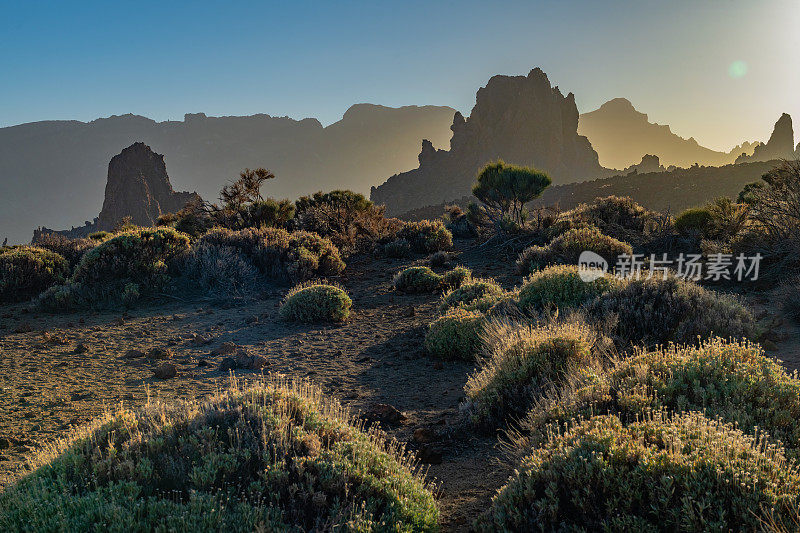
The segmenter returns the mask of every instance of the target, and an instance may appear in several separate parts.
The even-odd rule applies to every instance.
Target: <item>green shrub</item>
[[[60,255],[52,251],[36,247],[17,247],[0,251],[0,302],[4,303],[26,301],[36,296],[55,284],[63,283],[69,275],[70,270],[68,262]]]
[[[480,362],[479,368],[469,377],[465,387],[468,411],[473,424],[484,429],[495,429],[511,419],[523,416],[543,387],[564,378],[573,368],[588,365],[592,360],[592,349],[595,335],[588,326],[576,323],[539,326],[493,320],[483,328],[484,356]]]
[[[444,294],[439,307],[439,312],[445,312],[451,308],[460,307],[471,310],[478,310],[482,312],[486,312],[494,305],[506,294],[506,291],[493,280],[485,279],[470,279],[468,282],[461,284],[459,288],[453,289]]]
[[[281,383],[273,380],[260,382],[246,389],[234,387],[202,403],[150,404],[139,410],[121,410],[95,421],[37,459],[37,468],[0,494],[0,530],[7,531],[241,531],[436,531],[439,514],[431,490],[406,455],[374,430],[366,431],[351,421],[339,403],[324,398],[318,389],[302,383]]]
[[[59,254],[66,259],[70,266],[70,270],[74,269],[86,252],[95,246],[104,239],[96,239],[88,238],[70,239],[58,234],[50,234],[39,237],[33,245],[39,248],[43,248]]]
[[[429,324],[424,344],[428,353],[436,357],[444,359],[452,359],[473,360],[478,352],[482,343],[481,338],[486,320],[483,313],[456,308],[446,313]]]
[[[346,320],[349,315],[352,301],[345,290],[338,286],[316,282],[306,283],[295,286],[286,296],[279,310],[280,317],[285,320],[300,322],[340,322]]]
[[[435,292],[441,288],[441,277],[428,267],[422,266],[416,266],[407,268],[397,273],[393,279],[393,285],[396,290],[408,293],[420,293]]]
[[[616,416],[595,417],[550,438],[545,445],[526,456],[509,481],[496,495],[489,510],[476,521],[477,531],[754,531],[763,528],[770,512],[774,510],[773,519],[793,529],[789,521],[798,503],[800,477],[796,468],[788,466],[780,451],[764,439],[755,439],[721,422],[709,420],[699,413],[684,414],[670,418],[659,412],[625,427]]]
[[[98,231],[90,234],[88,237],[90,240],[99,241],[103,241],[107,239],[113,235],[113,234],[107,231]]]
[[[459,288],[462,284],[471,279],[472,273],[470,269],[462,266],[458,266],[444,273],[441,277],[441,285],[443,289],[454,289]]]
[[[427,254],[442,250],[446,250],[452,247],[453,242],[451,233],[440,220],[423,220],[416,222],[407,222],[398,233],[398,237],[407,240],[415,252]]]
[[[383,249],[386,256],[392,258],[405,258],[411,256],[411,246],[407,240],[400,238],[392,241],[384,245]]]
[[[677,231],[684,235],[704,235],[714,218],[708,207],[696,207],[687,209],[680,213],[676,218],[674,224]]]
[[[552,306],[562,309],[580,305],[622,283],[622,281],[610,274],[606,274],[592,281],[583,281],[576,266],[561,265],[548,267],[543,270],[535,272],[524,281],[519,293],[519,305],[521,309],[530,311],[547,309]]]
[[[671,343],[695,343],[699,337],[707,337],[712,334],[724,337],[744,338],[754,338],[757,333],[755,320],[747,309],[735,297],[705,289],[695,283],[674,277],[633,280],[620,284],[613,290],[604,293],[589,303],[587,309],[590,316],[599,321],[614,320],[613,334],[621,345],[643,343],[649,345]]]
[[[765,356],[763,351],[757,344],[713,338],[696,347],[676,347],[642,352],[620,361],[604,371],[580,376],[556,397],[544,401],[529,414],[524,427],[532,434],[541,434],[548,424],[589,416],[593,413],[613,413],[626,423],[639,419],[648,411],[665,409],[671,412],[703,410],[708,416],[735,423],[744,433],[767,432],[787,449],[790,456],[797,458],[800,451],[800,379],[788,373],[778,361]]]
[[[608,196],[603,198],[596,198],[592,204],[583,204],[563,215],[578,222],[588,223],[599,228],[602,233],[620,240],[626,240],[637,234],[643,234],[653,217],[652,213],[629,197]]]
[[[279,228],[263,227],[234,231],[222,228],[217,228],[208,232],[199,240],[197,244],[234,248],[250,260],[259,271],[268,278],[289,282],[299,282],[319,277],[338,275],[345,267],[338,250],[329,239],[323,238],[316,234],[303,231],[289,232]]]
[[[632,247],[628,244],[603,234],[596,227],[580,227],[571,229],[558,236],[545,246],[532,246],[523,251],[518,258],[516,264],[517,272],[522,275],[526,275],[538,269],[554,264],[564,264],[577,265],[580,254],[584,251],[593,251],[608,261],[609,265],[614,265],[619,255],[625,254],[632,255]]]

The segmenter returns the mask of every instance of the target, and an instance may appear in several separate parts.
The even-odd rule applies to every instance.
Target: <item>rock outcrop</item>
[[[565,183],[610,175],[599,163],[598,156],[587,139],[577,134],[578,114],[573,93],[563,96],[558,87],[552,87],[545,73],[537,67],[526,76],[495,76],[477,92],[476,103],[469,118],[465,119],[459,112],[455,113],[451,129],[453,133],[449,150],[437,150],[425,139],[419,157],[419,168],[392,176],[383,184],[371,189],[371,200],[386,205],[388,214],[399,214],[415,208],[438,203],[469,194],[479,169],[488,162],[499,159],[515,164],[531,165],[548,172],[556,183]]]
[[[775,125],[772,133],[767,143],[756,146],[752,156],[748,156],[743,154],[736,159],[737,163],[743,162],[762,161],[767,161],[779,159],[787,159],[794,158],[796,153],[794,142],[794,136],[791,116],[784,112]]]
[[[136,142],[112,158],[109,164],[103,206],[98,218],[97,224],[99,230],[111,230],[127,217],[131,217],[133,223],[142,226],[153,226],[161,214],[176,212],[183,208],[188,202],[199,200],[199,196],[195,193],[173,191],[167,173],[163,155],[153,152],[150,147],[141,142]]]
[[[623,172],[623,174],[638,173],[647,173],[662,172],[666,171],[666,168],[660,164],[660,160],[658,156],[649,154],[645,154],[642,158],[641,162],[626,168]]]

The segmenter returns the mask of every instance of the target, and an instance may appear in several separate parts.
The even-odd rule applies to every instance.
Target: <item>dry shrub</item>
[[[47,249],[59,254],[67,260],[71,269],[77,265],[85,252],[93,248],[112,235],[107,232],[98,232],[105,234],[99,238],[94,238],[94,233],[88,238],[70,239],[62,235],[52,233],[41,236],[33,244],[37,247]]]
[[[591,251],[601,256],[611,265],[615,264],[619,255],[625,254],[632,255],[632,248],[629,244],[618,240],[602,233],[596,227],[582,227],[571,229],[558,236],[545,246],[533,246],[526,249],[521,253],[516,263],[517,272],[522,275],[526,275],[536,270],[555,264],[564,264],[577,265],[580,254],[584,251]]]
[[[438,220],[424,220],[416,222],[408,222],[398,231],[397,237],[405,239],[410,243],[413,251],[426,254],[442,250],[447,250],[451,248],[453,243],[452,238],[452,233],[447,229],[442,221]]]
[[[506,295],[506,291],[493,280],[473,278],[458,287],[447,292],[443,296],[439,308],[439,312],[445,312],[451,308],[460,307],[469,310],[475,310],[483,312],[487,311],[496,304]]]

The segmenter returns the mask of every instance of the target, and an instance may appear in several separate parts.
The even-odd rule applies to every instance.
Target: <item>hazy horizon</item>
[[[611,98],[625,97],[654,122],[670,125],[674,132],[710,148],[726,151],[745,140],[766,140],[781,112],[800,117],[800,72],[791,68],[799,42],[800,6],[787,0],[771,0],[755,5],[737,0],[713,0],[698,6],[691,2],[532,2],[433,4],[411,2],[400,5],[350,2],[321,7],[310,3],[249,6],[236,2],[218,6],[205,2],[164,5],[148,2],[108,5],[92,1],[79,6],[47,6],[41,3],[9,6],[0,27],[6,45],[0,52],[5,81],[0,90],[0,127],[44,120],[81,120],[132,113],[158,120],[181,120],[185,113],[203,112],[211,116],[266,114],[300,119],[314,116],[326,126],[338,120],[350,105],[365,102],[394,107],[406,105],[447,105],[469,115],[476,90],[495,74],[523,75],[539,65],[564,92],[574,92],[580,112],[592,111]]]

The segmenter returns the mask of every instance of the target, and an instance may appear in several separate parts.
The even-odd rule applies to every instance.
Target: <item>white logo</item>
[[[608,261],[595,252],[589,251],[583,251],[580,255],[578,261],[578,274],[583,281],[588,283],[596,280],[602,277],[608,270]]]

